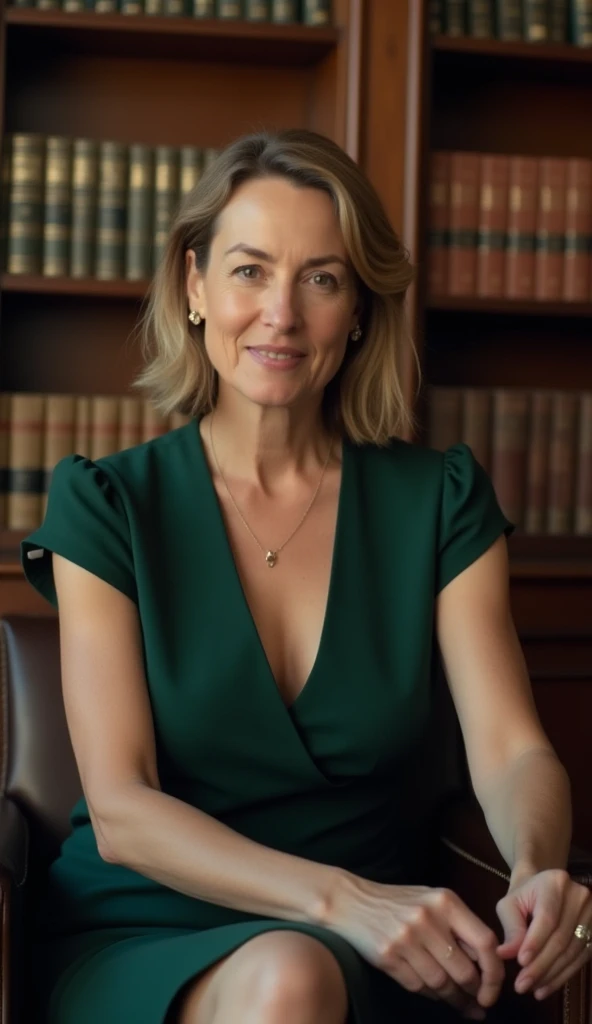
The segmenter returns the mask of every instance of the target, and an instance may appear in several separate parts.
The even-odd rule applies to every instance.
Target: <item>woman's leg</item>
[[[265,933],[252,939],[185,986],[175,1008],[174,1024],[298,1024],[345,1024],[348,1010],[347,990],[341,969],[332,953],[317,939],[297,932],[282,931]]]

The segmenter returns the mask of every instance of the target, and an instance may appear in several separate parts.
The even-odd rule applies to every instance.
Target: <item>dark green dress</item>
[[[425,732],[432,688],[434,598],[439,590],[513,527],[499,509],[490,479],[464,444],[442,453],[394,439],[389,448],[344,446],[342,478],[328,602],[317,659],[304,688],[288,710],[277,689],[236,570],[196,420],[159,438],[94,462],[76,454],[62,459],[54,470],[45,523],[22,542],[22,563],[28,580],[57,607],[49,553],[55,551],[110,583],[137,603],[141,620],[146,674],[156,733],[161,789],[197,807],[259,843],[316,861],[341,866],[375,881],[420,883],[413,839],[413,784],[407,767]],[[164,1021],[174,997],[189,979],[260,932],[286,928],[317,936],[334,952],[346,978],[354,1024],[416,1020],[444,1007],[417,995],[411,997],[384,973],[370,966],[345,940],[325,928],[261,917],[190,898],[124,867],[104,862],[99,856],[85,801],[80,799],[72,814],[73,829],[51,871],[49,891],[39,928],[39,985],[49,993],[43,1018],[54,1024],[154,1024]],[[40,557],[28,559],[33,549],[45,549]]]

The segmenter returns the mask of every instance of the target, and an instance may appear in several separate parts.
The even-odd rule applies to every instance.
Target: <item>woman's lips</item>
[[[303,360],[304,354],[295,349],[287,348],[277,348],[275,349],[264,346],[259,348],[249,347],[247,350],[253,359],[260,364],[277,371],[285,371],[293,369]]]

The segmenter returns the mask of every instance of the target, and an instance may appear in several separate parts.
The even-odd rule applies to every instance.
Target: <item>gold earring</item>
[[[196,326],[202,322],[202,318],[200,314],[195,310],[191,310],[188,315],[188,319]]]
[[[351,340],[355,342],[359,341],[362,336],[362,331],[359,324],[351,331],[350,336]]]

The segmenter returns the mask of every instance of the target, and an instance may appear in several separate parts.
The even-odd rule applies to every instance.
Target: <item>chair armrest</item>
[[[12,883],[19,887],[23,885],[27,876],[28,853],[28,830],[25,819],[16,804],[4,796],[0,796],[0,872],[9,878]]]

